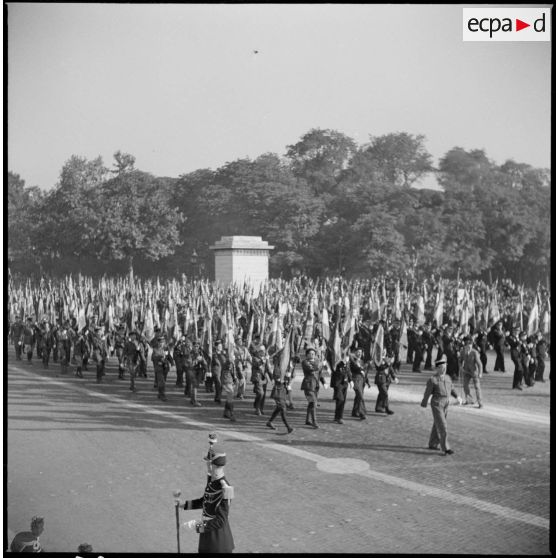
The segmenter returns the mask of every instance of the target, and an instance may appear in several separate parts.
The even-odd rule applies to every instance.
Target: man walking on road
[[[482,408],[482,400],[480,384],[480,379],[482,376],[483,365],[479,354],[477,350],[473,348],[473,339],[468,336],[464,338],[464,346],[459,357],[459,363],[460,369],[463,375],[463,387],[465,395],[465,405],[472,405],[473,401],[469,386],[472,379],[477,399],[478,408]]]
[[[455,452],[449,447],[447,431],[447,414],[449,406],[449,394],[456,398],[461,405],[462,401],[455,391],[450,377],[446,376],[447,358],[445,354],[436,362],[436,373],[428,379],[421,406],[425,408],[427,407],[428,400],[432,395],[431,406],[434,422],[431,431],[428,447],[430,449],[437,450],[440,444],[443,455],[450,455]]]

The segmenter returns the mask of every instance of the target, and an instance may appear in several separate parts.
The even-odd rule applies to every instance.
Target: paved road
[[[413,373],[404,365],[400,383],[390,388],[393,416],[373,414],[376,388],[365,391],[369,417],[365,422],[350,418],[353,394],[348,398],[345,425],[334,424],[331,391],[320,391],[319,431],[304,426],[305,402],[296,382],[294,391],[296,410],[288,413],[296,432],[288,436],[279,420],[277,432],[265,428],[265,418],[253,415],[251,397],[236,405],[237,423],[222,419],[222,408],[202,392],[203,408],[192,408],[176,387],[170,386],[168,403],[157,401],[150,378],[140,381],[140,393],[131,394],[127,381],[118,381],[112,358],[104,384],[96,384],[91,370],[82,381],[72,376],[57,376],[58,369],[16,362],[10,351],[8,359],[7,531],[4,543],[8,544],[15,531],[27,529],[31,515],[42,514],[47,519],[41,544],[51,552],[74,552],[80,542],[90,542],[96,552],[176,552],[176,534],[172,491],[179,488],[185,498],[202,496],[205,478],[204,454],[209,430],[218,430],[228,457],[227,477],[236,490],[230,517],[237,552],[548,554],[554,549],[554,534],[550,532],[551,508],[551,382],[540,383],[521,392],[512,390],[511,361],[505,374],[491,373],[483,378],[485,408],[452,406],[449,418],[451,444],[457,453],[445,457],[426,448],[432,420],[430,411],[419,406],[428,373]],[[181,552],[197,552],[197,534],[181,529]],[[198,511],[181,511],[181,522],[198,517]]]

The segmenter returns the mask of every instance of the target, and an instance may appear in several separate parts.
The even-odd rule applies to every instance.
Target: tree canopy
[[[88,272],[93,273],[119,272],[132,268],[143,275],[212,274],[213,255],[209,247],[223,235],[258,235],[275,245],[270,262],[271,276],[343,274],[353,278],[395,274],[417,280],[437,274],[491,280],[501,276],[527,284],[547,281],[550,273],[550,171],[510,160],[499,166],[481,149],[451,148],[438,162],[437,168],[426,148],[424,136],[398,132],[369,138],[361,147],[343,133],[329,129],[312,129],[287,148],[284,156],[267,152],[252,160],[244,157],[214,169],[201,169],[173,178],[156,177],[137,169],[135,156],[117,150],[112,170],[105,167],[100,157],[90,161],[73,154],[63,166],[58,183],[48,193],[26,186],[23,178],[11,171],[8,175],[8,255],[11,267],[29,272],[31,265],[40,273]],[[435,173],[440,190],[429,190],[416,187],[428,173]]]

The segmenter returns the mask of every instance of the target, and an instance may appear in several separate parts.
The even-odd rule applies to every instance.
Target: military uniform
[[[294,430],[288,423],[286,416],[286,410],[287,404],[286,400],[287,396],[287,390],[285,382],[277,378],[271,392],[271,398],[273,398],[276,404],[276,406],[270,418],[266,424],[266,426],[275,430],[276,428],[272,423],[276,416],[280,415],[283,422],[287,429],[288,434]]]
[[[391,382],[396,380],[396,375],[393,367],[389,363],[384,360],[379,366],[376,366],[376,373],[374,382],[378,389],[378,395],[375,407],[375,412],[381,413],[384,412],[389,415],[393,414],[393,412],[389,407],[388,391]]]
[[[166,387],[166,378],[172,362],[172,357],[171,357],[168,349],[165,344],[165,338],[161,335],[157,340],[157,346],[153,349],[151,357],[154,368],[158,393],[157,397],[161,400],[166,401],[167,399],[165,391]]]
[[[97,383],[102,383],[102,378],[105,374],[105,366],[107,355],[108,355],[106,335],[102,326],[96,326],[95,332],[92,336],[92,349],[93,359],[96,364],[96,379]]]
[[[350,355],[349,365],[353,383],[355,394],[352,412],[352,416],[364,420],[366,417],[366,408],[363,395],[364,385],[368,383],[367,372],[363,361],[361,357],[356,355]]]
[[[335,402],[335,410],[334,421],[339,424],[343,424],[343,414],[347,395],[348,387],[352,379],[349,367],[347,365],[344,361],[338,363],[333,372],[330,381],[330,385],[333,390],[333,398]]]
[[[130,379],[130,390],[134,392],[136,391],[135,382],[137,367],[140,360],[140,353],[142,348],[136,337],[137,336],[136,332],[131,332],[129,338],[124,347],[124,358]]]
[[[252,355],[252,359],[251,380],[255,397],[253,405],[255,410],[255,414],[260,415],[264,415],[264,407],[268,382],[271,377],[269,373],[268,360],[265,347],[262,344],[259,349]]]
[[[209,473],[205,490],[202,497],[186,501],[183,506],[184,510],[202,509],[202,520],[194,522],[196,530],[200,535],[199,539],[198,552],[211,554],[230,553],[234,550],[234,541],[228,520],[233,494],[233,489],[228,482],[224,474],[223,468],[226,463],[226,456],[214,446],[204,459],[208,464]]]
[[[11,338],[14,345],[16,357],[17,360],[22,360],[23,345],[22,336],[24,326],[21,320],[18,319],[12,324],[10,334]]]
[[[444,454],[453,453],[448,442],[447,423],[447,414],[449,406],[449,395],[458,398],[456,391],[453,388],[451,378],[445,374],[436,374],[428,379],[421,406],[427,407],[428,400],[432,395],[431,402],[431,406],[434,422],[431,431],[428,445],[430,449],[438,449],[439,443]]]
[[[472,346],[472,341],[469,337],[469,346],[466,344],[459,356],[459,364],[463,374],[463,388],[465,396],[465,404],[473,404],[472,396],[470,391],[469,384],[472,380],[474,387],[479,407],[482,407],[482,398],[480,382],[480,378],[482,374],[482,364],[479,353]]]
[[[506,339],[500,327],[493,327],[490,332],[488,340],[493,347],[496,353],[496,358],[494,367],[494,371],[498,371],[505,372],[504,349],[505,349]]]
[[[513,376],[512,389],[522,390],[523,372],[523,366],[520,353],[521,343],[518,337],[516,336],[514,331],[506,338],[506,342],[510,349],[510,356],[514,365],[514,372]]]
[[[545,360],[547,353],[547,344],[545,340],[542,336],[538,336],[538,340],[535,345],[536,351],[536,355],[537,365],[535,379],[536,381],[545,382],[544,378],[545,364]]]
[[[316,418],[317,395],[319,388],[319,383],[326,384],[322,372],[322,363],[316,359],[316,349],[309,347],[306,352],[307,358],[302,361],[302,369],[304,377],[301,383],[301,391],[302,389],[308,402],[307,409],[306,420],[305,424],[318,429]],[[312,350],[314,353],[314,357],[307,356]]]

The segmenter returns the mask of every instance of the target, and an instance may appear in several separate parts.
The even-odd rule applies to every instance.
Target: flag
[[[538,292],[535,299],[535,300],[528,319],[527,334],[530,336],[534,334],[539,328],[539,311],[538,296]]]
[[[383,355],[384,347],[384,332],[383,325],[379,322],[375,337],[371,353],[374,363],[378,366],[381,364]]]
[[[279,369],[281,383],[283,380],[286,372],[289,366],[291,355],[291,341],[294,328],[290,328],[285,340],[284,346],[281,350],[279,357]]]
[[[77,328],[78,332],[81,332],[86,326],[86,319],[85,308],[81,305],[78,312],[77,323]]]
[[[501,318],[497,301],[497,296],[495,291],[493,291],[491,296],[490,307],[488,317],[488,322],[487,326],[490,327],[499,321]]]
[[[406,323],[405,317],[403,317],[401,322],[399,342],[399,360],[404,362],[405,358],[402,353],[403,350],[408,348],[407,324]]]
[[[394,308],[394,316],[396,320],[400,320],[402,315],[401,310],[401,296],[399,280],[398,278],[395,289]]]
[[[418,325],[423,325],[425,321],[425,300],[422,294],[418,296],[417,304],[417,308],[416,321]]]
[[[443,313],[444,293],[443,288],[438,290],[436,297],[436,301],[433,318],[437,327],[441,327],[443,320]]]
[[[154,325],[153,312],[149,306],[146,310],[145,321],[144,326],[144,330],[143,334],[148,341],[152,340],[154,336]]]
[[[329,323],[329,318],[328,311],[324,306],[322,309],[322,322],[321,320],[322,328],[322,336],[326,343],[329,342],[331,335]]]
[[[548,304],[543,314],[541,322],[541,332],[545,335],[549,335],[550,333],[550,308]]]

